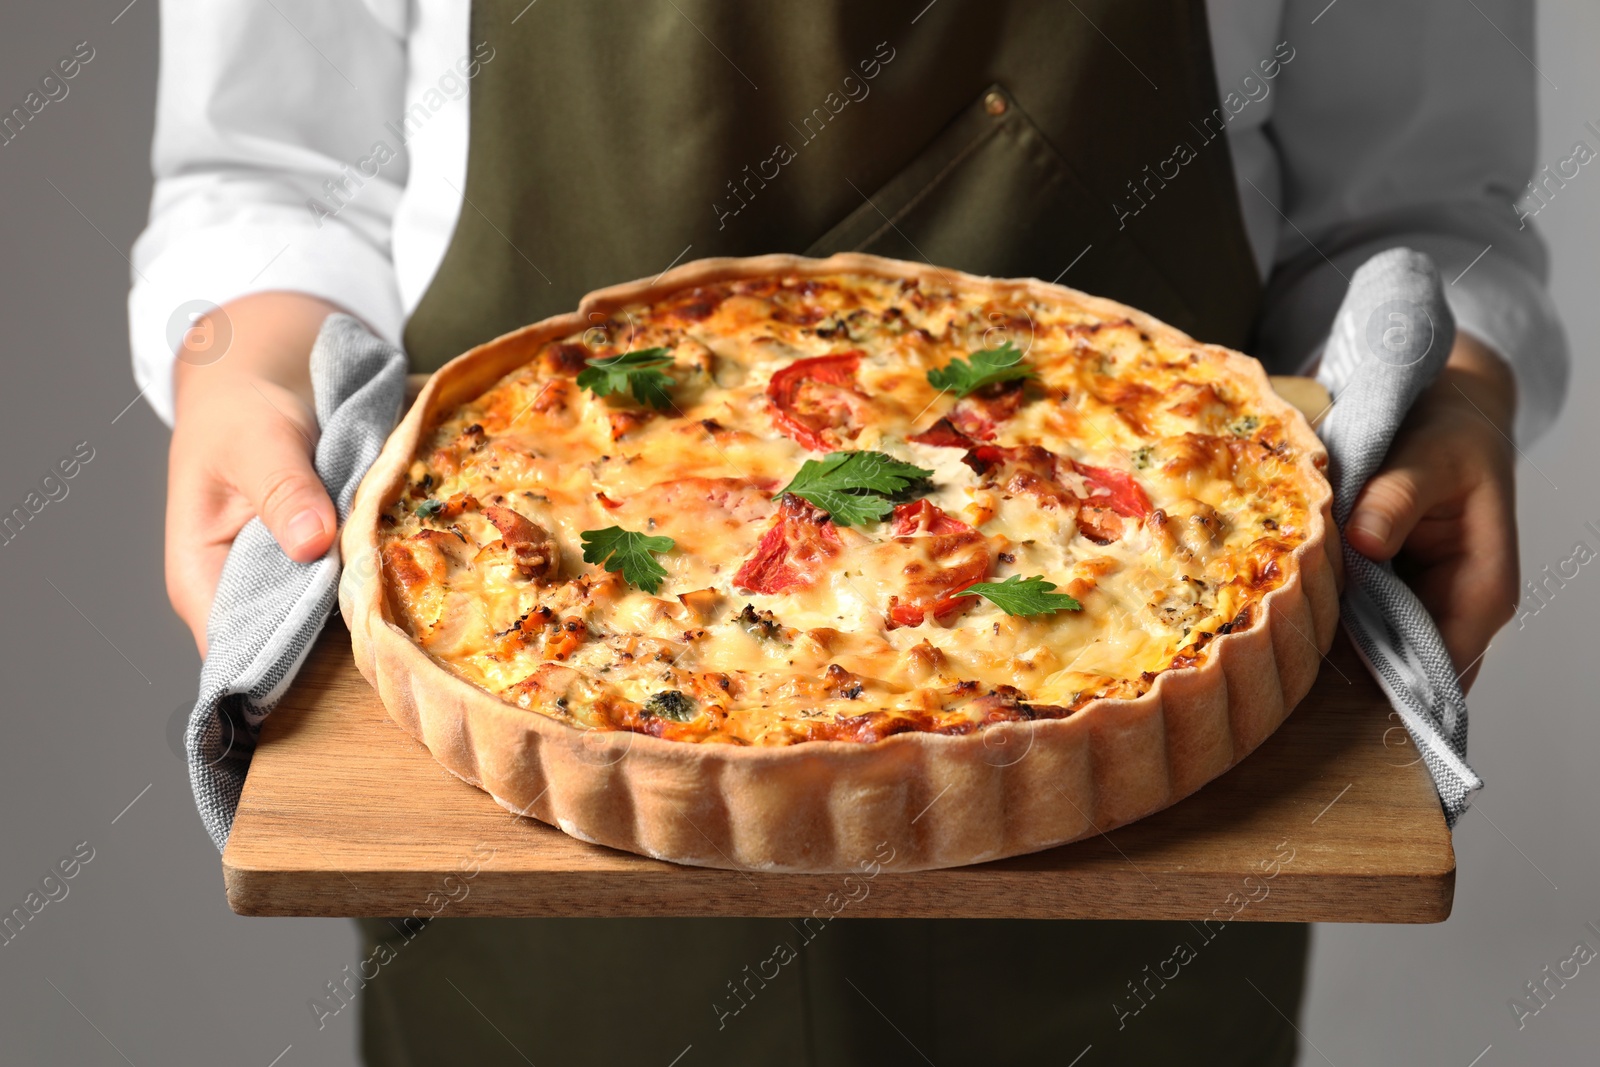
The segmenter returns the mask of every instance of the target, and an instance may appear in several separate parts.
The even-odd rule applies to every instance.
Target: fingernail
[[[289,543],[286,547],[291,551],[295,551],[321,537],[324,531],[323,521],[317,511],[308,508],[298,513],[289,523],[286,529],[286,538]]]
[[[1385,543],[1392,529],[1392,524],[1388,517],[1380,513],[1363,513],[1354,517],[1350,524],[1352,531],[1360,531],[1368,538],[1379,543]]]

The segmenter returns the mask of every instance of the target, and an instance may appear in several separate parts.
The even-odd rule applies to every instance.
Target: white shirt
[[[1528,442],[1546,430],[1563,402],[1568,370],[1567,343],[1544,285],[1548,269],[1544,245],[1516,207],[1534,171],[1536,82],[1531,5],[1515,0],[1405,0],[1208,0],[1213,55],[1245,225],[1267,292],[1257,354],[1276,371],[1294,370],[1315,359],[1353,269],[1374,252],[1403,243],[1435,257],[1459,325],[1496,349],[1513,366],[1519,385],[1518,438]],[[393,341],[437,270],[460,212],[465,181],[471,60],[492,54],[493,42],[471,42],[467,0],[164,0],[151,218],[134,247],[130,323],[135,376],[158,415],[172,420],[172,364],[186,309],[268,290],[302,291],[338,304]]]

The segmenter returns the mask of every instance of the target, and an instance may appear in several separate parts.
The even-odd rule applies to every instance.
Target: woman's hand
[[[206,654],[206,625],[224,561],[236,535],[249,519],[258,515],[290,559],[306,563],[321,557],[333,543],[337,523],[335,509],[311,463],[317,433],[309,374],[309,353],[322,322],[338,308],[304,294],[274,292],[243,297],[219,309],[227,324],[202,322],[186,336],[174,369],[175,425],[170,448],[166,518],[165,571],[169,600],[191,630],[202,656]],[[230,347],[213,362],[197,348],[201,330],[212,337],[231,331]]]
[[[1394,560],[1397,572],[1414,590],[1438,624],[1465,691],[1474,681],[1491,638],[1513,615],[1520,592],[1514,489],[1514,447],[1510,438],[1516,405],[1514,380],[1509,368],[1489,349],[1470,336],[1459,334],[1445,370],[1411,410],[1379,473],[1363,488],[1344,533],[1349,543],[1370,560]]]

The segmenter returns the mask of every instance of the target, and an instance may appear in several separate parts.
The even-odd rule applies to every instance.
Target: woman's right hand
[[[191,630],[202,657],[207,653],[206,628],[221,570],[234,538],[252,517],[259,517],[290,559],[304,563],[320,558],[333,544],[337,526],[336,511],[311,463],[318,433],[311,393],[308,356],[324,319],[340,309],[322,300],[300,293],[274,292],[246,296],[224,305],[186,335],[174,367],[175,421],[169,456],[165,544],[165,573],[169,600]],[[200,338],[230,337],[220,357],[202,345]]]

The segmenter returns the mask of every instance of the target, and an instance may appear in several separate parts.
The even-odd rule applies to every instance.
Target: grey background
[[[126,336],[127,250],[146,218],[158,29],[156,0],[93,5],[10,5],[0,20],[0,110],[10,111],[75,43],[88,40],[97,55],[0,156],[0,315],[7,351],[0,410],[0,513],[19,503],[56,462],[86,440],[96,456],[14,541],[0,548],[0,703],[7,729],[0,747],[0,912],[18,905],[58,860],[86,840],[95,856],[0,955],[0,1063],[125,1063],[353,1064],[356,1055],[352,1012],[317,1030],[306,1001],[357,955],[353,927],[343,920],[239,919],[226,909],[217,856],[196,816],[170,730],[174,709],[193,699],[198,663],[188,634],[166,605],[160,566],[166,430],[135,395]],[[1455,834],[1460,869],[1454,917],[1437,927],[1328,926],[1317,928],[1302,1062],[1339,1064],[1570,1064],[1597,1060],[1600,967],[1586,967],[1519,1031],[1507,1002],[1546,965],[1563,961],[1600,921],[1594,632],[1600,609],[1600,568],[1586,568],[1534,617],[1497,637],[1472,697],[1472,759],[1489,786]],[[1594,457],[1600,454],[1600,381],[1588,341],[1600,327],[1600,170],[1585,168],[1538,217],[1554,251],[1554,292],[1573,342],[1575,370],[1565,418],[1520,464],[1519,502],[1525,575],[1569,557],[1578,539],[1600,548]],[[1559,161],[1600,115],[1600,7],[1587,0],[1553,0],[1540,6],[1541,164]]]

